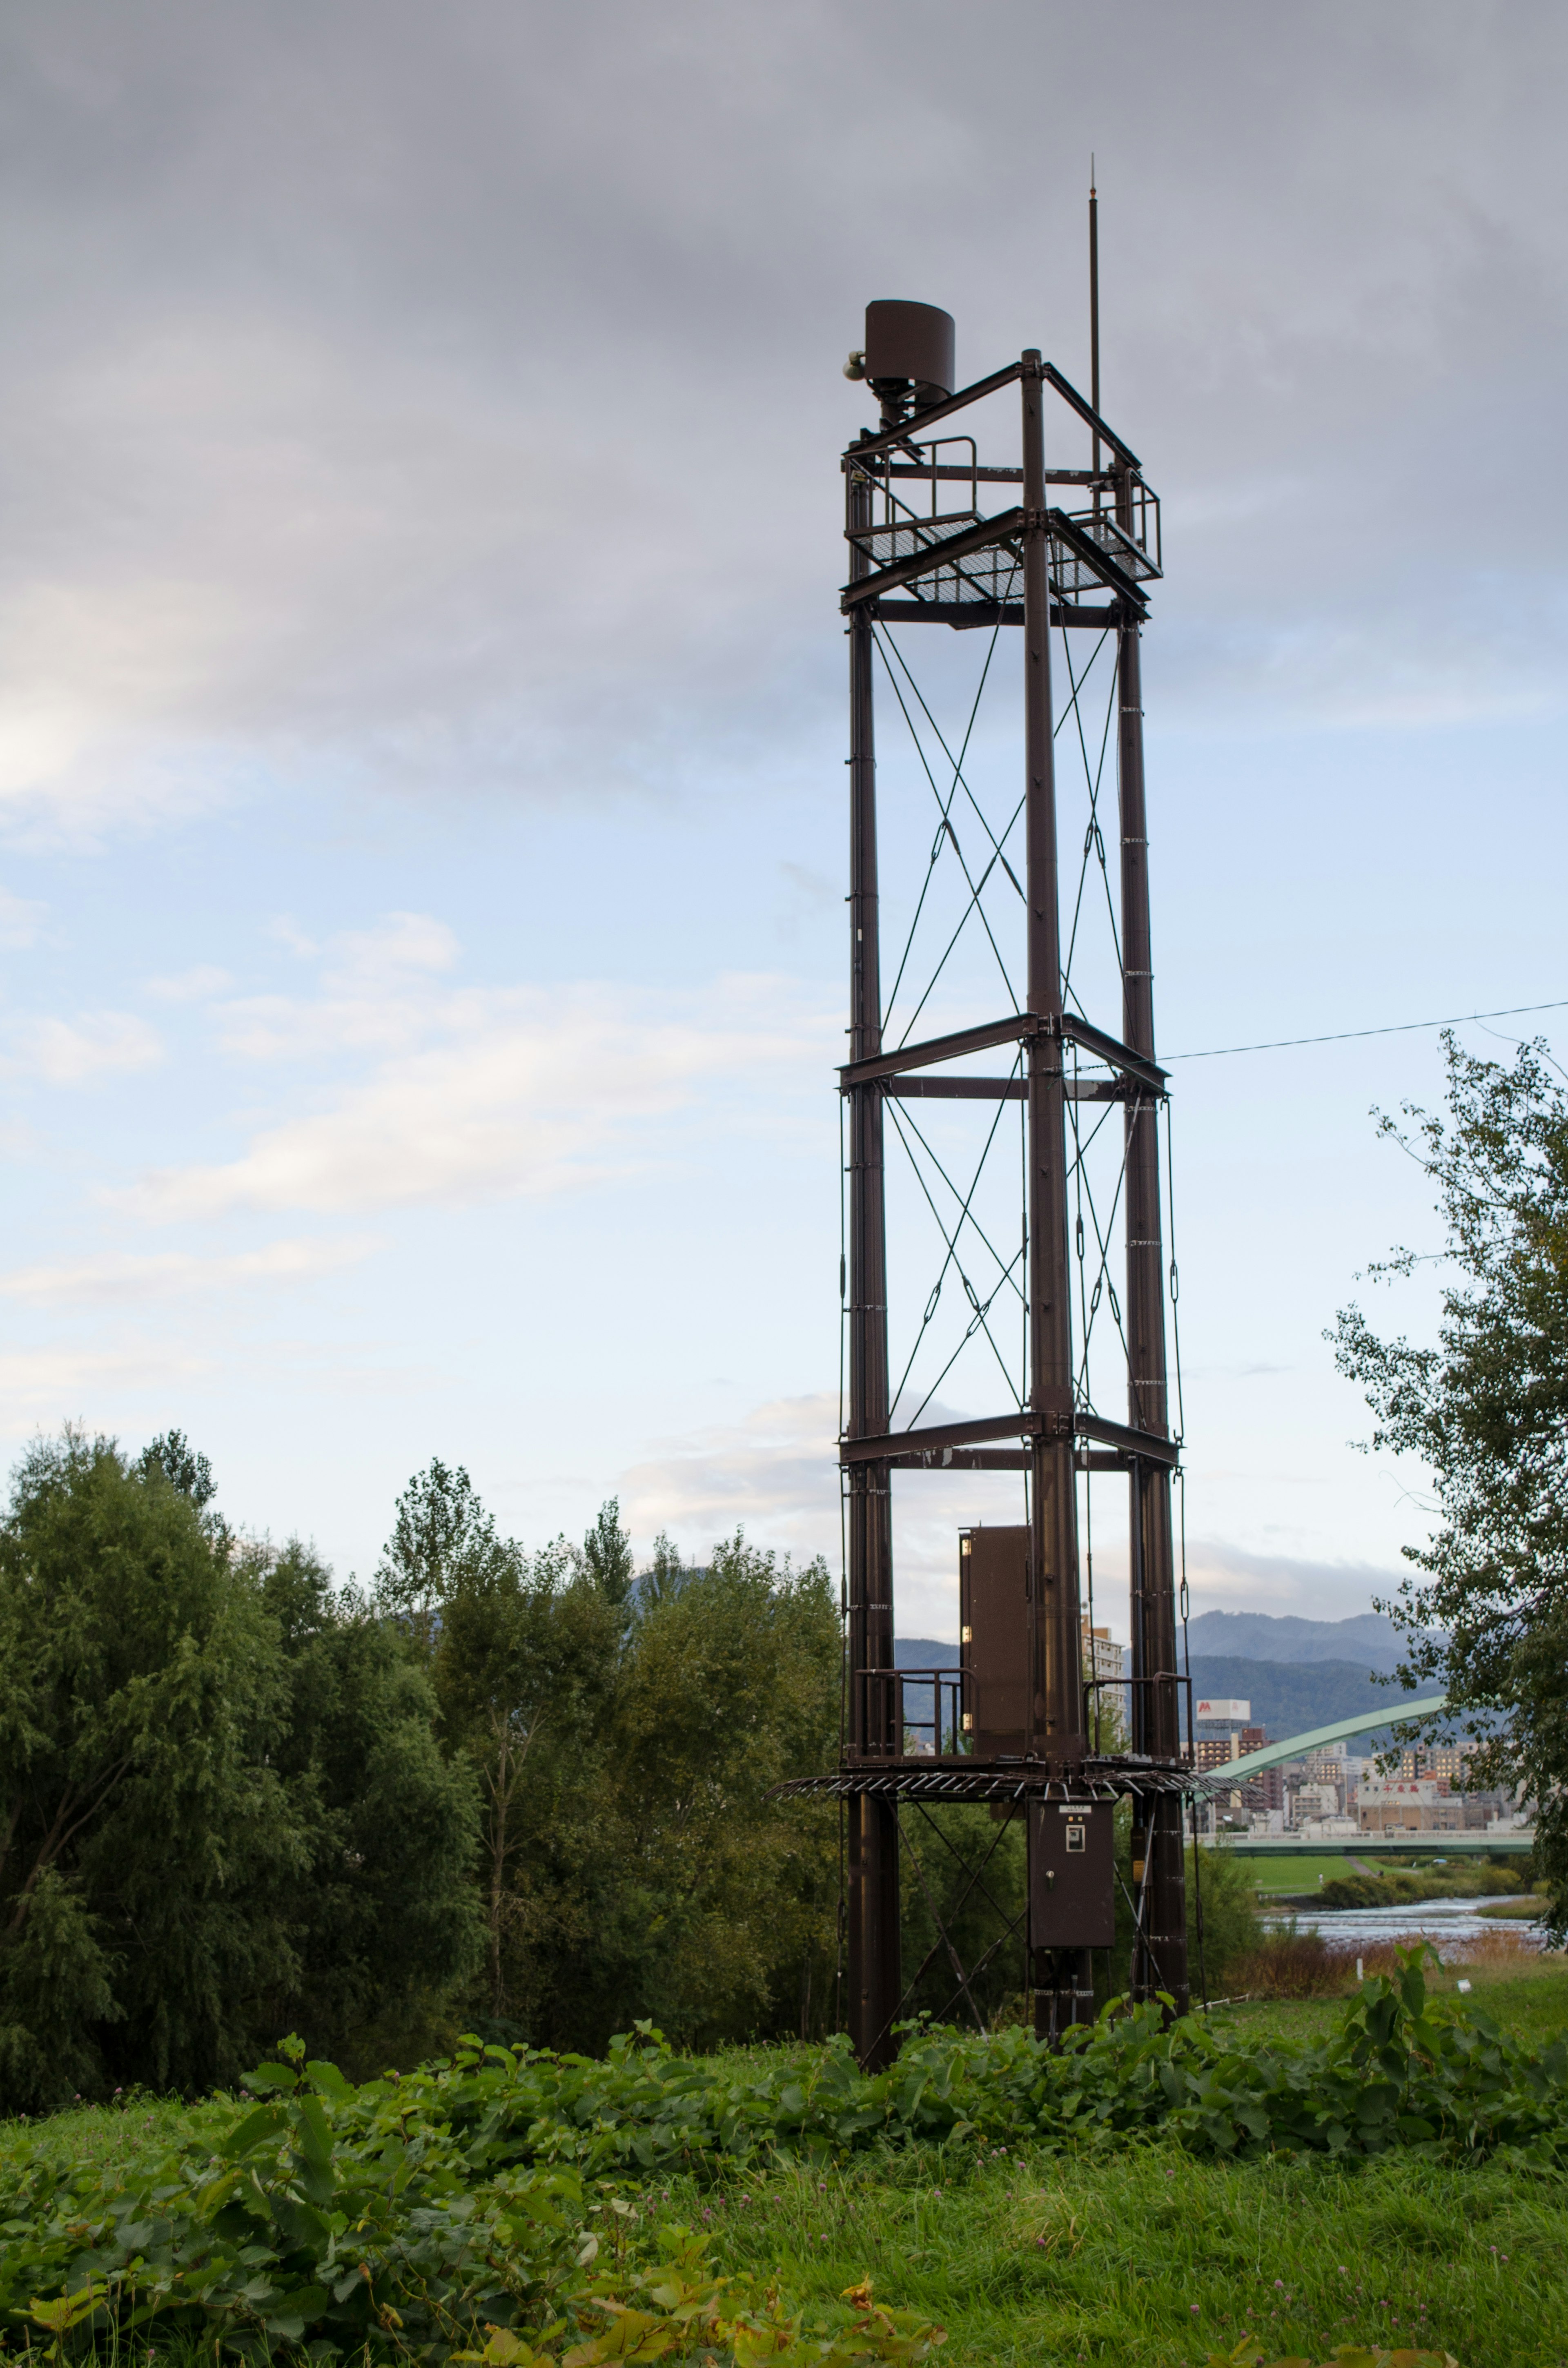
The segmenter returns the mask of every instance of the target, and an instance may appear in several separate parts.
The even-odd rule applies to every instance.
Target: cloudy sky
[[[230,1517],[369,1571],[402,1483],[434,1453],[466,1463],[506,1527],[532,1543],[621,1495],[642,1550],[664,1524],[692,1552],[726,1530],[836,1559],[837,1116],[846,961],[839,450],[868,409],[840,373],[868,297],[915,296],[954,312],[964,379],[1036,346],[1086,378],[1084,209],[1091,150],[1101,189],[1105,402],[1164,495],[1166,564],[1145,652],[1160,1043],[1171,1054],[1562,998],[1564,486],[1551,457],[1564,408],[1568,23],[1534,1],[1311,6],[703,0],[14,0],[0,24],[4,535],[0,537],[0,934],[6,1204],[0,1417],[10,1448],[71,1417],[137,1442],[176,1423],[213,1457]],[[1369,1258],[1434,1238],[1419,1180],[1368,1113],[1438,1089],[1432,1033],[1173,1064],[1191,1558],[1197,1603],[1348,1614],[1424,1527],[1420,1477],[1352,1452],[1363,1417],[1321,1337]],[[899,1513],[906,1630],[947,1632],[957,1494],[914,1482]],[[930,662],[960,704],[973,635]],[[1430,1300],[1378,1305],[1419,1330]]]

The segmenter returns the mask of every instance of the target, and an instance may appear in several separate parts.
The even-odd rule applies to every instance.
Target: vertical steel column
[[[861,2065],[874,2069],[890,2060],[896,2047],[887,2030],[901,1993],[897,1810],[880,1799],[854,1795],[848,1804],[847,1897],[850,2035]],[[849,1438],[884,1435],[889,1426],[882,1097],[878,1083],[849,1091]],[[857,1463],[848,1469],[848,1749],[856,1757],[881,1755],[894,1748],[892,1685],[876,1675],[894,1667],[889,1464]],[[873,1057],[881,1051],[881,1033],[871,620],[860,608],[850,620],[850,848],[851,1061]],[[869,524],[873,492],[867,478],[850,473],[849,524]],[[852,575],[864,575],[869,565],[858,545],[850,544]]]
[[[1169,1470],[1147,1458],[1133,1459],[1131,1478],[1131,1552],[1133,1677],[1153,1681],[1131,1688],[1133,1750],[1175,1763],[1180,1753],[1171,1492]],[[1142,1092],[1126,1105],[1126,1304],[1130,1424],[1159,1437],[1169,1436],[1157,1103]],[[1141,674],[1140,620],[1124,603],[1119,631],[1119,785],[1120,826],[1124,1042],[1152,1060],[1155,1055]],[[1146,1930],[1131,1967],[1134,1996],[1167,1990],[1184,2013],[1189,2002],[1187,1954],[1183,1814],[1179,1796],[1134,1803],[1134,1884],[1142,1888],[1144,1854],[1149,1854]],[[1131,532],[1131,472],[1118,472],[1118,522]]]
[[[1040,1025],[1028,1042],[1029,1408],[1039,1420],[1030,1446],[1029,1710],[1027,1748],[1061,1777],[1075,1774],[1085,1751],[1073,1420],[1074,1406],[1057,863],[1041,358],[1033,348],[1022,356],[1024,555],[1028,1009]],[[1049,2035],[1054,2021],[1085,2019],[1093,2010],[1088,1952],[1062,1952],[1036,1994],[1036,2029]]]

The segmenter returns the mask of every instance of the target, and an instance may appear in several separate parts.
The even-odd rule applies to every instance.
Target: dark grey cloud
[[[1014,0],[963,10],[930,0],[576,2],[343,0],[215,10],[203,0],[22,0],[0,26],[6,534],[0,558],[1,780],[15,798],[157,808],[191,802],[255,760],[338,767],[347,777],[549,794],[752,775],[788,779],[837,733],[836,451],[865,404],[837,375],[869,294],[915,293],[959,315],[960,370],[978,371],[1035,340],[1084,371],[1083,194],[1091,146],[1104,193],[1107,403],[1169,502],[1160,695],[1263,715],[1408,720],[1524,710],[1555,699],[1563,620],[1563,495],[1539,461],[1563,405],[1567,160],[1559,122],[1568,26],[1550,6],[1317,6],[1308,12],[1109,0],[1092,11]]]

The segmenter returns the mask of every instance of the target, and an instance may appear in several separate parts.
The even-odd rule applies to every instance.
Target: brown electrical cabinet
[[[1031,1949],[1108,1948],[1115,1939],[1113,1803],[1047,1801],[1029,1806],[1029,1942]]]
[[[1019,1757],[1024,1753],[1028,1694],[1028,1529],[1025,1526],[978,1527],[960,1533],[960,1665],[965,1674],[965,1729],[971,1751],[976,1758]]]

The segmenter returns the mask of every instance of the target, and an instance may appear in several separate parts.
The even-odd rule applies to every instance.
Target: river
[[[1543,1928],[1535,1919],[1483,1918],[1477,1911],[1491,1903],[1482,1898],[1429,1900],[1412,1904],[1352,1909],[1317,1909],[1311,1906],[1263,1911],[1265,1928],[1275,1929],[1293,1919],[1303,1929],[1316,1929],[1333,1946],[1344,1948],[1363,1941],[1403,1941],[1420,1932],[1431,1936],[1444,1959],[1460,1959],[1477,1932],[1517,1932],[1528,1945],[1540,1946]]]

